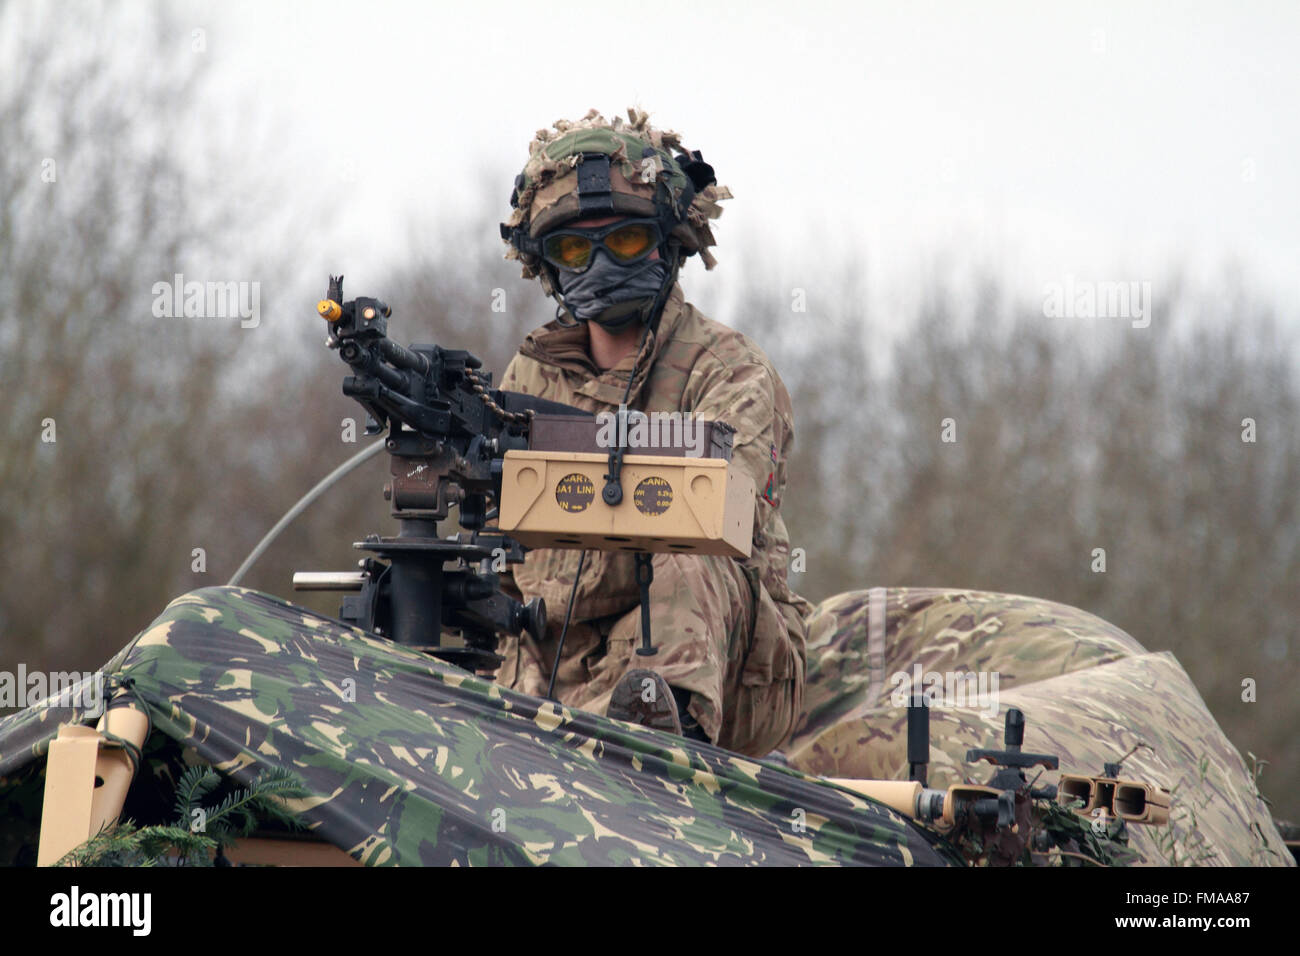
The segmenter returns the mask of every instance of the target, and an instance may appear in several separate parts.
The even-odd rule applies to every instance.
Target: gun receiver
[[[316,308],[329,327],[328,343],[355,372],[344,380],[343,393],[355,399],[367,412],[366,434],[389,432],[387,447],[394,460],[390,496],[395,516],[447,518],[449,503],[459,504],[461,526],[473,530],[484,525],[487,498],[500,498],[501,457],[510,449],[528,449],[529,422],[536,413],[592,419],[591,415],[576,408],[526,395],[491,389],[491,374],[481,371],[482,362],[468,351],[446,349],[430,344],[404,348],[386,336],[391,309],[381,300],[362,297],[342,304],[342,276],[331,277],[328,296]]]

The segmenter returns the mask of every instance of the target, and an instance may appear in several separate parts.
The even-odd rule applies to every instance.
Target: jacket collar
[[[558,368],[581,382],[575,389],[576,393],[615,407],[622,401],[634,360],[632,355],[625,356],[615,367],[602,373],[595,365],[588,351],[588,332],[585,324],[567,328],[554,320],[528,334],[520,348],[520,354],[546,365]],[[680,285],[675,283],[666,300],[657,324],[652,327],[641,350],[635,358],[636,374],[628,400],[629,406],[635,406],[638,395],[656,361],[682,321],[687,308]]]

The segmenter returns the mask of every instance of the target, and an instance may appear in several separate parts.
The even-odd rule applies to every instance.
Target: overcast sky
[[[735,195],[718,229],[722,269],[739,236],[754,237],[797,269],[811,269],[823,248],[859,257],[876,293],[909,296],[929,263],[946,256],[993,269],[1029,299],[1067,275],[1096,280],[1157,279],[1171,262],[1187,263],[1211,278],[1225,261],[1239,262],[1258,290],[1294,318],[1300,301],[1300,132],[1300,3],[1045,3],[657,2],[649,3],[508,2],[224,3],[183,0],[228,91],[252,90],[279,130],[267,162],[287,171],[305,199],[336,191],[351,236],[370,234],[349,256],[370,266],[404,253],[407,221],[431,221],[477,202],[490,171],[500,212],[534,129],[595,106],[608,116],[636,103],[703,153]]]

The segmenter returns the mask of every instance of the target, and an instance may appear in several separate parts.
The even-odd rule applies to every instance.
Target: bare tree
[[[94,666],[151,620],[173,596],[212,580],[230,541],[232,522],[212,509],[230,467],[238,468],[243,436],[229,427],[250,394],[238,384],[246,355],[264,345],[229,301],[214,314],[203,294],[199,315],[171,314],[190,279],[251,284],[246,201],[256,202],[262,191],[204,132],[199,109],[207,59],[197,53],[191,31],[165,15],[125,7],[85,12],[97,21],[70,43],[53,12],[17,4],[0,10],[5,36],[18,38],[0,99],[0,302],[0,374],[7,412],[0,423],[0,538],[11,558],[0,584],[0,632],[6,661],[27,660],[31,665]],[[131,42],[150,52],[147,60],[120,55]]]

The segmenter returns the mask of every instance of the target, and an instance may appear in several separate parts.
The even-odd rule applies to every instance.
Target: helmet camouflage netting
[[[580,121],[557,120],[551,129],[539,129],[529,147],[529,159],[516,180],[511,199],[513,212],[500,229],[508,248],[505,258],[521,260],[524,278],[539,277],[548,294],[553,292],[551,279],[538,254],[537,240],[542,234],[570,220],[590,214],[580,168],[594,158],[601,167],[608,156],[608,196],[600,213],[661,218],[665,235],[679,244],[683,255],[698,253],[708,270],[717,263],[708,249],[716,243],[708,222],[721,216],[719,201],[733,197],[726,187],[717,185],[712,170],[698,151],[685,150],[677,133],[649,126],[647,112],[630,108],[627,121],[617,115],[611,123],[593,108]]]

